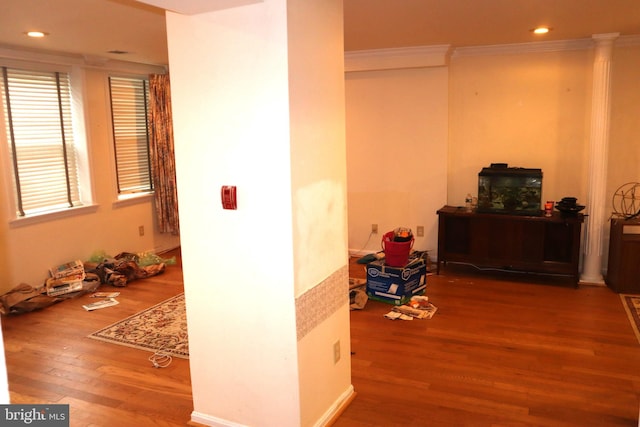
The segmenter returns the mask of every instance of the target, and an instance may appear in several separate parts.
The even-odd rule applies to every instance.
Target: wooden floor
[[[448,268],[438,276],[428,276],[427,296],[439,310],[431,320],[391,321],[382,317],[392,306],[374,301],[368,301],[364,311],[351,311],[352,380],[357,396],[336,423],[334,427],[379,425],[387,426],[638,426],[640,387],[640,346],[629,323],[618,295],[604,287],[582,286],[578,288],[507,280]],[[362,266],[352,265],[352,276],[364,274]]]
[[[70,426],[186,426],[193,410],[188,360],[175,358],[167,368],[154,368],[149,361],[150,352],[102,342],[87,338],[88,334],[183,292],[182,270],[179,264],[168,266],[162,275],[130,282],[127,287],[119,288],[103,285],[99,290],[120,291],[119,305],[91,312],[84,311],[82,305],[96,300],[85,296],[65,301],[37,312],[2,317],[2,322],[11,402],[16,403],[58,403],[70,405]],[[180,252],[173,252],[161,255],[168,258]]]
[[[439,276],[429,276],[427,294],[439,310],[432,320],[392,321],[382,317],[392,306],[369,300],[364,310],[351,312],[352,382],[358,395],[333,425],[337,427],[356,426],[637,426],[640,390],[640,346],[630,326],[618,295],[603,287],[569,287],[490,278],[448,268]],[[131,283],[121,290],[120,305],[89,313],[81,308],[87,297],[66,301],[38,312],[2,318],[10,391],[13,403],[70,403],[72,426],[186,426],[190,418],[192,403],[188,360],[175,359],[167,369],[154,369],[148,360],[150,353],[85,338],[89,333],[182,292],[182,276],[180,266],[169,266],[164,274]],[[364,266],[352,264],[352,276],[364,277]]]

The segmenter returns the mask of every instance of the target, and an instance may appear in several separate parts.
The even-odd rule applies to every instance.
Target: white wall
[[[607,201],[612,200],[614,192],[622,185],[631,182],[640,182],[640,80],[636,71],[640,68],[640,43],[622,45],[615,48],[613,53],[611,99],[611,128],[608,172]],[[640,204],[636,204],[636,208],[640,210]]]
[[[466,194],[477,195],[477,176],[481,169],[495,162],[505,162],[512,166],[539,168],[543,170],[543,200],[557,200],[572,195],[584,203],[587,195],[588,154],[593,62],[593,45],[587,40],[560,43],[541,43],[456,49],[453,53],[448,67],[360,72],[347,72],[346,78],[349,226],[349,249],[355,253],[378,251],[381,233],[401,225],[412,227],[427,222],[426,239],[416,241],[417,249],[434,249],[437,235],[435,210],[442,204],[463,205]],[[612,64],[611,121],[606,210],[613,211],[610,201],[616,188],[627,182],[640,181],[640,147],[638,143],[640,102],[637,72],[640,61],[640,42],[637,37],[622,37],[616,43]],[[371,223],[379,224],[380,234],[369,237]],[[608,236],[604,236],[605,264]],[[445,94],[442,83],[449,82]],[[417,163],[426,165],[421,171]],[[448,133],[440,131],[442,125]]]
[[[588,188],[589,137],[593,64],[593,44],[576,40],[560,50],[549,50],[546,44],[506,46],[500,49],[469,49],[454,54],[451,61],[450,120],[448,193],[448,204],[461,205],[466,193],[477,189],[477,173],[492,162],[505,162],[513,166],[541,168],[543,172],[543,200],[556,200],[572,195],[585,205]],[[639,142],[640,86],[636,72],[640,64],[640,39],[622,37],[616,43],[612,59],[611,84],[611,107],[606,206],[605,211],[608,215],[614,211],[612,200],[615,190],[624,183],[640,181],[640,146]],[[603,238],[603,268],[606,272],[608,252],[608,227],[606,223]]]
[[[108,76],[110,72],[147,74],[153,72],[162,72],[162,68],[110,62],[103,68],[84,68],[84,105],[95,208],[85,213],[53,219],[48,219],[23,225],[18,221],[11,221],[16,216],[9,209],[12,192],[9,171],[5,166],[8,159],[2,157],[2,172],[0,176],[0,264],[2,275],[0,282],[0,294],[8,291],[23,282],[38,287],[47,279],[49,267],[77,259],[86,260],[96,251],[104,251],[113,256],[123,251],[134,252],[154,251],[159,252],[180,246],[179,236],[156,233],[154,205],[150,197],[135,203],[117,203],[115,164],[112,145],[108,91]],[[0,143],[6,144],[6,131],[0,128]],[[140,237],[137,228],[142,225],[145,229],[145,235]],[[0,150],[4,157],[8,150]],[[38,59],[38,55],[32,55],[32,59]]]
[[[344,60],[343,47],[343,0],[288,0],[288,24],[289,80],[293,228],[294,280],[297,311],[298,361],[301,426],[310,426],[330,418],[333,412],[353,390],[351,382],[348,281],[347,217]],[[334,343],[340,341],[341,360],[334,363]],[[303,324],[314,325],[306,335],[300,332]],[[321,307],[332,308],[324,312]],[[335,306],[327,300],[336,301]]]
[[[290,159],[287,80],[286,9],[276,1],[191,16],[168,13],[167,23],[181,228],[184,281],[190,342],[190,361],[194,407],[193,420],[202,423],[238,423],[244,425],[258,425],[269,419],[274,425],[296,425],[299,418],[299,406],[293,280]],[[237,185],[238,210],[221,210],[219,191],[222,185]],[[257,233],[266,235],[261,244],[251,244]]]
[[[296,314],[296,301],[328,279],[331,283],[347,265],[346,234],[346,204],[341,2],[321,0],[266,0],[260,3],[191,16],[169,13],[167,17],[184,275],[190,343],[190,361],[194,404],[193,421],[213,425],[310,425],[319,420],[350,386],[349,362],[347,276],[343,281],[340,309],[317,323],[304,341],[298,339],[300,320],[315,313]],[[342,364],[308,365],[318,359],[307,343],[330,359],[334,340],[342,339],[345,357]],[[219,193],[220,185],[237,185],[238,210],[221,210]],[[323,391],[311,397],[305,373],[315,369],[325,381]],[[320,21],[308,23],[310,14]]]
[[[382,235],[400,226],[411,228],[415,234],[418,225],[425,226],[425,237],[416,237],[414,249],[436,252],[437,246],[437,210],[446,203],[447,179],[448,89],[448,67],[439,67],[350,72],[346,73],[347,153],[348,167],[349,248],[352,253],[380,252]],[[370,236],[371,224],[378,224],[379,234]]]
[[[585,49],[554,52],[509,52],[500,54],[472,55],[454,54],[451,61],[450,120],[448,198],[450,204],[463,206],[466,193],[477,195],[478,173],[492,163],[503,162],[515,167],[541,168],[543,172],[542,200],[558,200],[566,196],[574,196],[584,203],[586,197],[592,56],[591,50]]]
[[[291,128],[291,163],[294,206],[294,250],[296,296],[301,295],[347,263],[347,212],[345,184],[346,178],[345,108],[342,0],[288,1],[288,32],[290,112]]]

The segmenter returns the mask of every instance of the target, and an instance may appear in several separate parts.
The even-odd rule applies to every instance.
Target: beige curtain
[[[165,74],[150,75],[150,100],[149,104],[150,132],[150,148],[155,194],[155,205],[159,231],[165,233],[179,234],[178,201],[177,197],[176,178],[172,121],[169,76]]]

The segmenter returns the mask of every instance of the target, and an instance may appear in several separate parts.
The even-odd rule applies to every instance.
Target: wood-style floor
[[[364,311],[351,311],[352,380],[357,396],[336,423],[335,427],[364,426],[637,426],[640,403],[640,345],[633,332],[618,295],[605,287],[587,286],[573,287],[523,282],[521,278],[497,278],[449,267],[438,276],[428,276],[427,295],[438,310],[431,320],[393,321],[382,318],[391,306],[370,300]],[[362,266],[352,265],[352,276],[364,274]]]
[[[618,295],[604,287],[581,286],[577,289],[558,285],[536,284],[446,269],[438,276],[429,276],[427,294],[439,310],[432,320],[392,321],[382,317],[392,306],[369,300],[364,310],[351,312],[352,383],[358,395],[335,422],[335,427],[358,426],[638,426],[640,386],[640,346],[630,326]],[[192,405],[188,360],[175,359],[167,369],[154,369],[148,360],[150,353],[85,338],[89,333],[182,292],[182,276],[180,266],[169,266],[164,274],[131,283],[121,290],[120,305],[88,313],[81,308],[88,296],[66,301],[38,312],[2,318],[10,391],[13,403],[70,403],[71,426],[185,426],[189,422]],[[352,264],[352,276],[364,277],[364,266]]]
[[[102,285],[100,291],[120,291],[119,305],[90,312],[84,310],[81,305],[96,301],[87,295],[61,302],[37,312],[2,317],[2,323],[11,403],[70,404],[70,426],[166,426],[186,426],[193,410],[188,359],[174,358],[168,368],[154,368],[148,359],[151,353],[144,351],[89,339],[87,335],[178,294],[183,292],[182,268],[179,264],[167,266],[165,272],[157,276],[130,282],[125,288]],[[161,255],[166,258],[179,254],[179,250]]]

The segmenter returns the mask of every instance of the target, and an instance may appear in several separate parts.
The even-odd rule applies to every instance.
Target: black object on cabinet
[[[576,286],[579,279],[579,262],[581,231],[584,218],[582,214],[565,215],[554,211],[551,217],[481,213],[451,206],[445,206],[437,212],[439,216],[437,267],[438,274],[442,262],[445,266],[447,262],[471,264],[478,267],[569,277]]]
[[[627,220],[623,218],[611,218],[610,231],[609,253],[607,273],[605,281],[608,286],[617,293],[640,293],[640,220],[636,219]]]

